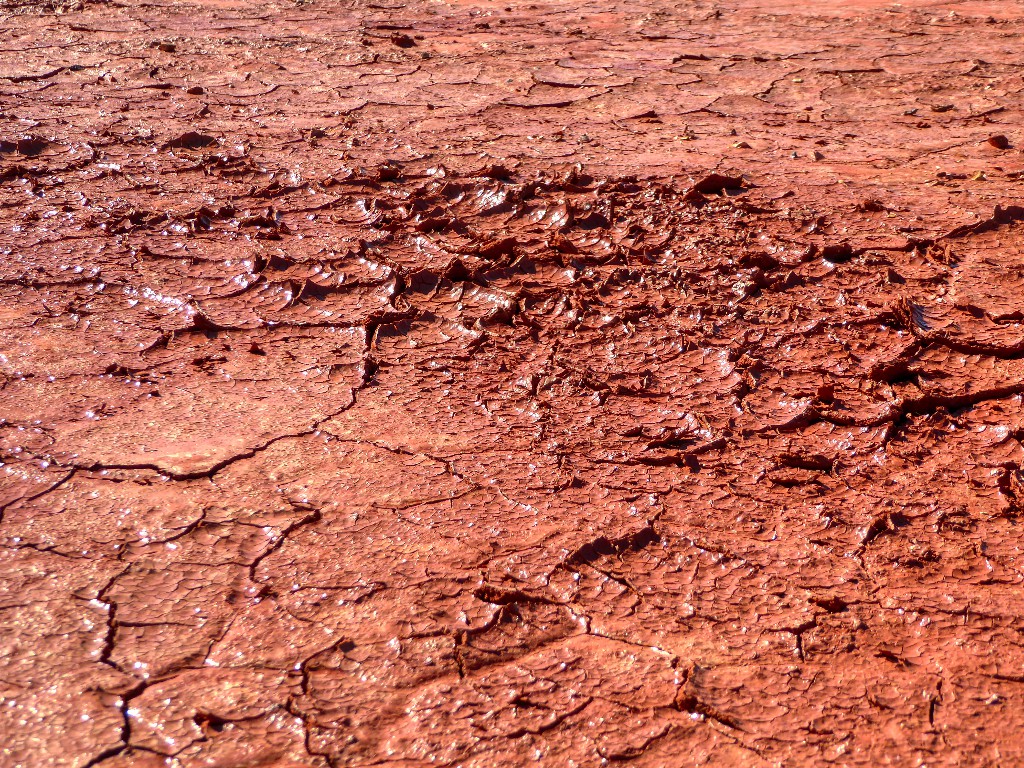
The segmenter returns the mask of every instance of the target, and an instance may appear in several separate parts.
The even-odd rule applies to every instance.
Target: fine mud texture
[[[1024,6],[1018,0],[945,2],[698,0],[693,2],[385,0],[134,2],[4,0],[0,43],[0,764],[5,768],[71,767],[584,766],[1024,765],[1024,566],[1020,529],[1024,490]]]

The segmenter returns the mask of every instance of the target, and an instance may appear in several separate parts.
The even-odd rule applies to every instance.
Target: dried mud
[[[7,1],[0,45],[0,760],[2,766],[191,766],[806,765],[1008,766],[1024,763],[1024,562],[1020,549],[1024,423],[1024,159],[1021,154],[1024,5],[1018,2],[682,3],[245,2],[155,3]]]

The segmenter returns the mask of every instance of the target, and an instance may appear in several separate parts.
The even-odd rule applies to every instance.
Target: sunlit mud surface
[[[1020,2],[684,3],[241,2],[161,3],[4,1],[0,48],[0,767],[192,767],[734,765],[1006,766],[1024,764],[1024,559],[1021,554],[1024,440],[1024,6]]]

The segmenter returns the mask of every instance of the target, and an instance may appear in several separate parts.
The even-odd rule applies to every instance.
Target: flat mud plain
[[[1019,2],[550,2],[7,2],[0,30],[0,762],[4,767],[383,766],[811,765],[1004,766],[1024,764],[1024,559],[1021,552],[1024,449],[1024,6]]]

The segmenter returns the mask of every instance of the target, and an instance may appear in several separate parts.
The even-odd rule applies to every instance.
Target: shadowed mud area
[[[0,765],[129,768],[404,766],[794,765],[1007,766],[1024,763],[1024,559],[1021,554],[1024,440],[1024,6],[1019,2],[540,2],[51,2],[4,0],[0,53]]]

